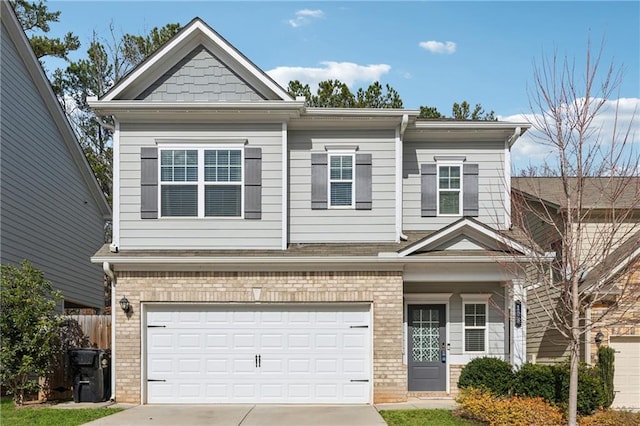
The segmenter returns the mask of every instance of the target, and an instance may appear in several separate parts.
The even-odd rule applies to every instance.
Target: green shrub
[[[497,397],[486,391],[472,388],[467,388],[460,393],[456,400],[460,406],[460,415],[467,418],[494,426],[558,426],[563,424],[563,416],[559,409],[550,405],[541,398]]]
[[[479,389],[485,389],[497,395],[508,395],[512,390],[515,376],[511,366],[508,362],[495,358],[489,357],[475,358],[463,368],[457,385],[461,389],[473,387]]]
[[[583,363],[580,363],[578,373],[578,384],[577,407],[578,415],[585,416],[592,414],[599,408],[603,406],[604,398],[604,387],[598,368],[590,367]],[[569,394],[569,383],[570,375],[569,362],[553,366],[556,392],[555,399],[556,403],[563,406],[567,406]]]
[[[615,352],[612,348],[602,346],[598,348],[598,363],[597,363],[603,383],[604,389],[603,388],[604,395],[603,406],[606,408],[610,407],[613,402],[615,396],[614,391],[613,378],[614,380],[614,368]]]
[[[539,397],[548,402],[555,402],[555,393],[554,376],[552,368],[548,365],[536,364],[528,364],[523,365],[516,374],[514,393],[517,395],[527,397]]]

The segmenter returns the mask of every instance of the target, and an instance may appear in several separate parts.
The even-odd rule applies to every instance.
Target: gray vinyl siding
[[[234,125],[196,124],[134,124],[122,123],[120,130],[120,249],[241,249],[245,248],[268,249],[280,249],[282,238],[282,142],[281,124],[238,124]],[[258,220],[231,218],[175,218],[141,219],[140,177],[141,171],[141,147],[157,147],[157,138],[181,139],[187,138],[197,144],[213,139],[220,142],[211,142],[212,147],[222,144],[227,137],[231,143],[240,139],[248,141],[245,147],[262,148],[262,218]],[[188,148],[189,143],[179,143]],[[203,142],[192,138],[201,138]]]
[[[103,219],[95,200],[51,116],[6,30],[2,25],[0,72],[2,76],[0,112],[2,119],[0,127],[1,160],[0,169],[0,257],[2,264],[18,264],[24,259],[30,260],[36,268],[41,269],[55,288],[62,291],[66,301],[93,307],[104,307],[103,274],[102,267],[90,263],[90,258],[104,242]]]
[[[246,101],[258,101],[264,99],[252,87],[236,75],[208,50],[200,45],[170,69],[140,95],[136,99],[148,101],[225,101],[229,102]]]
[[[289,173],[290,243],[325,242],[360,242],[395,241],[395,134],[393,130],[359,131],[348,130],[340,131],[293,131],[289,133]],[[324,146],[337,147],[349,147],[358,146],[357,153],[372,154],[372,210],[336,209],[311,210],[311,153],[327,153]]]
[[[466,157],[465,163],[474,163],[479,165],[478,185],[479,189],[478,199],[479,207],[478,220],[490,226],[504,228],[504,207],[505,197],[504,166],[504,142],[450,142],[444,143],[411,141],[404,143],[403,156],[403,228],[408,231],[429,230],[437,230],[459,219],[461,217],[421,217],[421,187],[420,164],[435,163],[434,156]]]
[[[498,356],[502,357],[506,355],[509,347],[508,338],[508,331],[505,323],[504,306],[504,289],[500,283],[493,283],[478,282],[474,283],[448,283],[444,284],[434,283],[404,283],[404,294],[415,293],[425,294],[427,298],[429,293],[453,293],[449,301],[449,337],[450,349],[449,354],[455,356],[465,355],[463,348],[463,301],[459,294],[491,293],[488,305],[489,312],[488,319],[488,356]]]
[[[542,287],[536,290],[532,290],[527,293],[527,357],[529,361],[533,361],[541,363],[552,363],[560,361],[569,356],[568,340],[560,334],[549,317],[545,308],[549,308],[549,304],[560,303],[555,295],[550,293]],[[559,309],[556,305],[551,309]]]

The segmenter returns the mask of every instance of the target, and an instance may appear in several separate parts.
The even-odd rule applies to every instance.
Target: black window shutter
[[[355,208],[358,210],[372,210],[372,154],[356,154],[356,177],[355,200]]]
[[[421,164],[421,217],[433,217],[437,216],[437,167],[435,163]]]
[[[479,168],[478,164],[464,164],[463,169],[463,216],[477,217],[479,214],[479,208],[478,193],[479,187],[478,178]]]
[[[311,209],[327,209],[328,203],[327,197],[328,189],[327,187],[328,183],[328,155],[320,153],[311,153]]]
[[[245,158],[245,198],[244,215],[245,219],[261,219],[261,207],[262,193],[261,189],[262,175],[262,161],[261,148],[249,147],[244,150]]]
[[[157,147],[141,147],[141,219],[158,219],[158,151]]]

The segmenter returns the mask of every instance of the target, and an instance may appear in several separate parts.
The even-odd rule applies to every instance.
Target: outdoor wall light
[[[119,302],[119,304],[122,310],[126,313],[128,313],[131,307],[130,304],[129,300],[128,300],[125,295]]]
[[[595,338],[595,342],[598,346],[599,345],[602,343],[604,336],[604,334],[600,331],[599,330],[596,334]]]

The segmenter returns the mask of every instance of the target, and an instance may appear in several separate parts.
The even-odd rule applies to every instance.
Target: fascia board
[[[97,205],[105,221],[111,219],[112,214],[111,209],[102,191],[70,124],[66,115],[56,97],[50,83],[33,51],[25,34],[11,6],[5,1],[0,1],[0,15],[11,40],[16,44],[17,50],[25,66],[30,74],[31,79],[36,87],[74,161]]]
[[[295,101],[271,101],[249,102],[160,102],[117,100],[98,100],[94,98],[87,98],[87,102],[92,109],[103,112],[125,110],[148,110],[152,111],[171,110],[179,111],[194,110],[209,110],[213,111],[220,110],[288,110],[299,111],[304,108],[304,103]]]
[[[283,265],[347,265],[354,267],[361,265],[394,265],[417,264],[460,263],[494,263],[498,262],[515,263],[525,263],[535,259],[527,256],[516,257],[512,256],[436,256],[409,258],[398,257],[394,258],[373,256],[351,257],[226,257],[194,257],[148,256],[140,257],[134,256],[128,257],[119,255],[114,257],[104,256],[95,256],[91,258],[92,263],[101,264],[105,262],[115,265],[144,265],[165,264],[203,266],[212,265],[262,265],[266,266]]]

